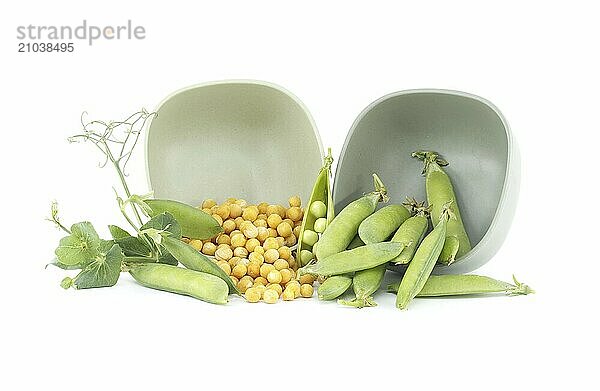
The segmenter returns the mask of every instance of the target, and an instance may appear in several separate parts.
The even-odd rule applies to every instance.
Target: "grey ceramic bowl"
[[[229,197],[243,198],[250,202],[270,202],[284,204],[291,195],[299,194],[305,201],[309,196],[316,176],[322,164],[323,149],[319,135],[311,115],[299,99],[281,87],[263,81],[230,80],[201,84],[182,89],[168,96],[157,108],[158,115],[149,124],[146,135],[146,159],[148,180],[156,198],[169,198],[196,205],[207,197],[222,202]]]
[[[426,200],[424,177],[421,176],[422,162],[410,157],[413,151],[423,149],[438,151],[450,164],[445,169],[452,180],[465,226],[473,246],[470,252],[450,266],[436,266],[434,273],[462,273],[474,270],[490,260],[500,247],[506,236],[516,208],[520,178],[520,169],[518,149],[505,119],[498,109],[487,100],[463,92],[440,90],[409,90],[390,94],[372,103],[358,116],[346,138],[338,163],[334,183],[334,200],[337,211],[366,192],[372,191],[372,172],[378,173],[387,186],[392,202],[400,203],[409,195],[421,200]],[[392,267],[393,270],[402,271],[403,267]]]

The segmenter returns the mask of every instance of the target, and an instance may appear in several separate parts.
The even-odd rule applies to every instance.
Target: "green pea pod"
[[[448,222],[447,229],[447,236],[453,236],[457,238],[460,244],[454,258],[458,259],[463,256],[471,250],[471,244],[464,227],[461,217],[458,204],[450,178],[441,167],[448,165],[448,162],[441,158],[438,153],[431,151],[416,151],[411,156],[421,159],[425,162],[423,173],[426,178],[426,189],[429,206],[432,206],[431,215],[434,226],[438,224],[443,206],[451,202],[450,209],[453,215]],[[453,254],[453,249],[444,250],[444,254]],[[447,246],[455,246],[454,242],[450,241]],[[446,259],[446,263],[451,263],[454,259]]]
[[[386,269],[385,265],[381,265],[374,268],[356,272],[352,280],[353,290],[355,294],[355,299],[350,301],[342,300],[338,300],[339,304],[350,306],[358,308],[369,307],[378,305],[374,301],[372,295],[380,288]]]
[[[346,292],[352,283],[352,277],[348,275],[340,275],[338,276],[332,276],[326,279],[319,287],[317,291],[318,297],[321,300],[333,300],[337,298]]]
[[[447,265],[451,264],[454,261],[460,247],[460,241],[454,236],[447,236],[442,251],[438,260],[441,263]]]
[[[426,233],[428,228],[428,224],[429,208],[425,207],[423,203],[418,203],[413,199],[408,199],[406,205],[408,205],[414,215],[406,220],[395,233],[391,240],[393,242],[397,242],[405,244],[405,247],[398,257],[392,260],[396,264],[406,264],[410,262],[413,257],[415,252]]]
[[[389,199],[386,188],[380,179],[377,174],[373,174],[375,191],[364,196],[348,204],[332,221],[322,235],[319,241],[314,247],[314,254],[319,261],[341,252],[345,250],[357,234],[361,222],[375,211],[378,202],[382,201],[387,202]]]
[[[177,201],[158,199],[150,199],[145,201],[152,210],[151,218],[164,212],[170,213],[177,221],[181,227],[182,235],[188,238],[206,240],[214,237],[224,230],[215,219],[211,216],[199,209]]]
[[[324,159],[324,164],[319,173],[316,180],[309,200],[305,209],[298,240],[297,254],[301,254],[302,250],[311,251],[313,250],[308,244],[304,242],[304,234],[305,230],[310,230],[314,231],[314,225],[318,217],[309,212],[309,208],[314,201],[322,201],[326,206],[326,218],[328,225],[334,218],[334,205],[332,197],[330,180],[331,174],[331,167],[333,160],[331,152],[331,148],[328,148],[328,154]],[[298,257],[303,266],[311,260],[312,256],[308,257]]]
[[[411,216],[411,212],[407,208],[402,205],[388,205],[375,212],[363,220],[360,224],[358,231],[358,233],[361,239],[365,244],[382,242],[389,238],[402,224],[407,219]]]
[[[416,297],[436,297],[447,296],[470,295],[493,293],[503,293],[507,295],[526,295],[536,292],[527,285],[520,283],[513,275],[514,285],[509,283],[484,276],[474,275],[431,275],[421,290]],[[400,282],[388,285],[387,291],[396,294],[399,288]]]
[[[395,205],[391,205],[383,208],[366,218],[359,227],[359,238],[366,243],[378,243],[383,241],[389,237],[412,213],[403,206]],[[385,265],[380,265],[373,268],[359,271],[354,274],[352,281],[355,299],[351,301],[342,300],[338,300],[338,303],[359,308],[377,305],[371,296],[380,286],[386,269]]]
[[[192,270],[210,274],[220,278],[228,285],[230,293],[241,294],[230,278],[217,264],[205,256],[189,245],[179,240],[167,237],[164,237],[162,243],[170,254],[185,267]]]
[[[400,243],[385,242],[381,243],[369,244],[353,249],[340,252],[298,269],[298,274],[312,274],[326,277],[334,275],[339,275],[372,268],[384,264],[399,255],[405,246]]]
[[[450,214],[449,205],[446,205],[442,211],[443,215],[432,232],[425,237],[419,246],[402,279],[397,293],[396,306],[400,309],[406,309],[411,300],[419,293],[429,277],[442,250],[445,241],[447,224],[448,218]]]
[[[129,272],[136,281],[146,287],[189,296],[214,304],[227,304],[228,286],[222,279],[210,274],[191,270],[165,264],[143,263],[132,266]]]

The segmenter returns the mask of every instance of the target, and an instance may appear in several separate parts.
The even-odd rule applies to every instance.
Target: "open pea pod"
[[[331,166],[333,162],[331,148],[328,148],[328,154],[324,159],[324,165],[320,170],[314,185],[309,199],[306,205],[298,239],[297,256],[302,267],[312,259],[312,247],[317,240],[309,240],[304,235],[306,231],[311,231],[313,236],[317,239],[315,225],[318,219],[326,218],[326,226],[334,219],[334,205],[332,196],[330,179],[331,175]],[[322,213],[315,214],[311,209],[312,204],[320,202],[325,205],[325,216],[321,216]]]

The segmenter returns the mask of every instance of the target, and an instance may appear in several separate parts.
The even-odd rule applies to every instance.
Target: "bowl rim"
[[[456,96],[471,99],[483,104],[490,108],[500,120],[505,130],[507,141],[507,160],[503,186],[499,202],[489,227],[479,242],[464,257],[449,265],[436,264],[435,269],[438,273],[451,273],[474,270],[490,260],[497,251],[497,248],[486,261],[469,264],[470,259],[482,250],[488,247],[491,240],[498,228],[501,214],[506,211],[509,195],[509,189],[516,192],[516,198],[519,190],[518,179],[515,190],[511,189],[515,185],[511,180],[510,176],[516,174],[512,171],[519,165],[518,147],[507,120],[499,109],[490,101],[477,95],[458,90],[426,88],[418,88],[391,92],[373,101],[365,107],[353,122],[347,135],[339,155],[334,178],[332,195],[335,203],[339,168],[345,159],[347,146],[358,125],[369,112],[381,103],[397,96],[425,94],[434,94]],[[507,212],[514,214],[514,209],[512,212],[509,207]],[[521,175],[517,171],[517,176]]]
[[[258,86],[267,87],[282,93],[288,97],[296,104],[300,107],[305,114],[310,124],[316,139],[321,159],[324,155],[324,150],[322,140],[314,119],[307,106],[294,94],[287,89],[277,84],[268,81],[253,79],[223,79],[198,83],[177,89],[169,94],[157,104],[152,112],[158,113],[164,104],[176,96],[190,90],[218,85],[237,84],[253,85]],[[157,115],[151,118],[145,125],[143,130],[144,136],[144,164],[146,175],[146,181],[150,191],[154,191],[150,176],[149,159],[149,138],[152,122]]]

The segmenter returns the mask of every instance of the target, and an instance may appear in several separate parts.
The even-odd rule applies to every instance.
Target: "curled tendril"
[[[103,161],[99,163],[99,167],[105,167],[110,160],[117,165],[124,175],[127,176],[126,167],[139,140],[142,130],[145,126],[147,121],[157,114],[153,112],[151,113],[142,108],[141,110],[122,120],[117,121],[113,120],[108,121],[96,120],[86,120],[87,112],[83,112],[80,118],[83,133],[68,137],[69,143],[90,141],[102,152],[105,157]]]

